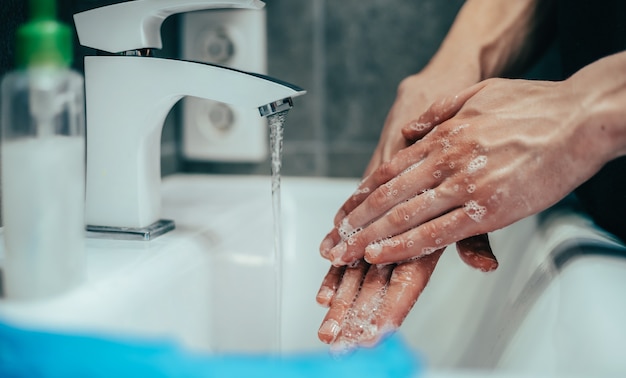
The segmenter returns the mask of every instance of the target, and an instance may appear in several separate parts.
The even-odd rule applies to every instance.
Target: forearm
[[[527,67],[534,57],[540,53],[553,36],[552,26],[548,19],[553,13],[552,0],[468,0],[459,13],[453,25],[438,51],[424,70],[431,73],[444,72],[460,78],[471,84],[487,78],[518,73]],[[541,33],[541,38],[536,37]]]

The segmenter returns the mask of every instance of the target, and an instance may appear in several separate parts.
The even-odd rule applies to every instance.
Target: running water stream
[[[280,171],[282,163],[283,139],[283,132],[285,119],[287,111],[285,111],[268,116],[268,121],[270,129],[271,172],[272,204],[273,210],[274,230],[274,266],[276,309],[275,323],[276,337],[275,345],[277,353],[281,353],[281,342],[282,304],[282,257],[281,210]]]

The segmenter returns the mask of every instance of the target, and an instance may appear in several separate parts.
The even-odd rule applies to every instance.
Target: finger
[[[328,272],[324,278],[316,297],[316,301],[321,305],[325,307],[329,307],[332,300],[338,288],[342,278],[345,268],[346,267],[337,267],[331,266]]]
[[[337,225],[342,221],[344,217],[348,214],[362,202],[370,193],[372,189],[370,188],[371,183],[367,181],[370,176],[366,176],[359,184],[357,188],[353,193],[342,205],[336,214],[334,218],[334,224]]]
[[[371,346],[375,344],[383,337],[399,328],[423,291],[427,284],[444,249],[441,249],[420,259],[402,263],[395,266],[389,278],[389,282],[382,296],[375,292],[371,296],[369,307],[365,306],[362,311],[355,311],[355,315],[360,315],[359,319],[352,321],[357,325],[356,329],[364,329],[355,341],[358,345]],[[344,334],[349,327],[343,326],[341,335],[337,341],[345,346]],[[376,311],[367,311],[374,307]],[[361,299],[360,295],[357,300]]]
[[[341,331],[337,339],[334,343],[334,347],[343,351],[352,349],[358,345],[364,340],[371,340],[379,332],[377,325],[376,319],[386,293],[388,283],[393,269],[393,265],[371,265],[365,277],[360,291],[353,304],[347,313],[341,325]]]
[[[383,243],[372,243],[365,248],[365,260],[374,264],[382,264],[396,262],[424,256],[455,242],[484,232],[484,227],[478,220],[476,213],[470,213],[472,218],[466,213],[470,211],[466,208],[457,208],[437,218],[424,223],[404,233],[388,239]],[[471,211],[478,211],[482,209],[478,208]]]
[[[423,163],[425,157],[427,152],[427,146],[414,145],[409,148],[399,151],[392,160],[382,163],[374,172],[363,179],[354,193],[341,207],[333,220],[336,226],[350,213],[359,206],[384,184],[398,176],[412,171]]]
[[[331,249],[328,253],[328,257],[335,266],[345,265],[364,257],[366,247],[375,242],[386,243],[388,238],[408,231],[428,221],[448,212],[454,204],[451,200],[447,201],[438,195],[438,189],[431,189],[394,207],[380,218]]]
[[[362,227],[383,214],[395,204],[403,201],[422,191],[434,186],[436,182],[442,175],[440,170],[436,169],[432,171],[439,174],[427,175],[425,179],[417,180],[411,177],[411,173],[422,164],[423,160],[406,167],[408,161],[411,161],[415,154],[419,154],[420,149],[414,149],[418,152],[402,154],[401,158],[382,165],[388,168],[377,171],[363,181],[355,193],[342,206],[335,218],[335,227],[320,244],[320,254],[325,258],[329,259],[329,250],[341,241],[349,238],[358,232]],[[391,181],[387,176],[398,176]],[[420,186],[413,185],[415,181],[420,182]],[[375,194],[370,195],[373,189]],[[379,186],[381,182],[385,186]]]
[[[325,343],[332,343],[337,337],[341,329],[340,326],[343,320],[359,291],[362,282],[369,266],[366,262],[361,261],[352,267],[346,267],[342,277],[341,281],[337,290],[331,301],[329,310],[326,315],[321,326],[318,331],[318,338]]]
[[[485,83],[479,83],[466,89],[454,96],[445,97],[435,102],[416,120],[411,122],[402,129],[402,133],[405,138],[409,140],[414,141],[421,139],[433,129],[437,125],[453,117],[463,106],[468,100],[484,87]]]
[[[498,262],[492,251],[487,234],[480,234],[460,241],[456,243],[457,252],[461,258],[467,265],[485,272],[489,272],[498,268]]]
[[[400,326],[423,291],[432,275],[436,265],[445,249],[439,249],[431,254],[419,259],[398,264],[394,269],[387,291],[383,305],[383,310],[378,320],[380,329],[394,330]]]
[[[395,206],[403,203],[421,193],[428,193],[430,188],[438,186],[443,177],[446,177],[448,168],[437,167],[437,162],[429,161],[413,165],[403,171],[396,177],[375,189],[363,202],[342,219],[336,227],[342,241],[348,241],[372,222],[384,215]],[[399,232],[379,234],[379,237],[395,235]],[[323,241],[326,247],[331,244],[332,240]],[[444,201],[441,206],[447,205],[448,201]],[[427,175],[423,172],[434,172]],[[416,170],[417,166],[421,169]]]
[[[320,254],[323,258],[330,259],[330,250],[335,246],[340,243],[342,239],[338,232],[338,228],[333,228],[329,234],[324,238],[320,245]]]

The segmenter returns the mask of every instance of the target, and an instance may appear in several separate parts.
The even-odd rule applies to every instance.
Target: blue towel
[[[375,347],[358,349],[352,354],[335,358],[325,351],[278,356],[272,355],[201,355],[191,353],[168,341],[149,342],[144,340],[102,337],[92,335],[64,334],[24,329],[0,322],[0,377],[6,378],[21,377],[37,378],[76,377],[86,378],[97,377],[229,377],[278,377],[381,377],[417,377],[420,365],[413,351],[408,348],[399,335],[392,335]]]

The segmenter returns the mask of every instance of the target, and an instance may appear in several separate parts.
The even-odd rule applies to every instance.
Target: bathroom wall
[[[361,175],[375,147],[386,115],[394,99],[397,86],[401,79],[420,70],[439,46],[463,1],[459,0],[345,0],[339,1],[317,0],[266,0],[268,31],[268,70],[270,75],[301,86],[308,91],[307,95],[294,99],[295,107],[288,113],[285,134],[283,172],[287,175],[342,176],[357,177]],[[264,174],[269,172],[269,164],[193,164],[182,162],[181,170]]]

